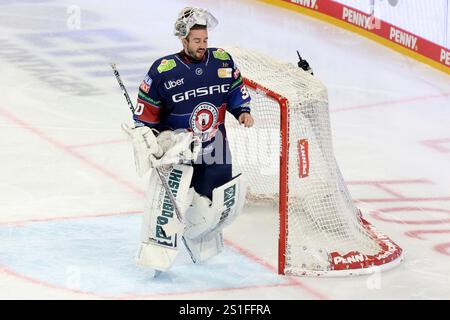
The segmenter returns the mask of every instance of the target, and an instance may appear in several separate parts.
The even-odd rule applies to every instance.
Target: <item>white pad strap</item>
[[[169,196],[166,192],[158,175],[155,169],[151,174],[147,192],[141,232],[141,245],[138,252],[137,261],[139,265],[150,267],[163,271],[167,270],[172,264],[177,254],[179,241],[181,241],[181,236],[180,232],[183,226],[177,219],[176,213]],[[160,172],[164,175],[176,201],[182,215],[187,209],[192,201],[193,192],[189,190],[193,172],[192,166],[184,165],[174,165],[165,172],[161,168]]]
[[[242,210],[245,202],[245,198],[247,190],[247,184],[240,174],[227,183],[213,190],[213,198],[211,203],[208,198],[197,195],[194,195],[193,203],[186,213],[186,221],[187,225],[184,234],[186,238],[193,239],[197,239],[213,232],[219,232],[233,221]]]
[[[208,259],[213,257],[222,252],[224,246],[223,241],[223,236],[221,231],[217,232],[211,232],[204,236],[196,239],[190,239],[186,237],[185,238],[186,243],[189,248],[192,255],[196,263],[202,262]]]

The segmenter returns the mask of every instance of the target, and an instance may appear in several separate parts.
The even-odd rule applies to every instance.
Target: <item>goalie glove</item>
[[[152,129],[146,126],[141,126],[133,128],[130,127],[126,124],[122,124],[122,129],[125,133],[130,141],[133,147],[134,156],[136,171],[139,177],[141,177],[148,172],[150,168],[154,167],[158,160],[163,154],[163,152],[157,141]]]
[[[176,164],[189,163],[196,160],[201,148],[201,143],[198,137],[194,136],[192,132],[186,131],[172,131],[168,130],[160,133],[157,138],[157,141],[161,148],[164,154],[160,159],[155,161],[155,166],[166,166]]]

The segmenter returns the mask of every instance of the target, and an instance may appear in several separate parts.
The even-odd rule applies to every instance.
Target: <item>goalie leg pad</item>
[[[178,252],[178,243],[181,239],[180,231],[184,226],[178,221],[174,207],[169,197],[164,188],[156,170],[153,170],[150,175],[149,184],[146,196],[144,213],[142,222],[141,235],[141,242],[136,259],[138,265],[150,267],[158,270],[165,271],[170,267]],[[192,201],[193,191],[189,189],[193,171],[193,167],[186,165],[174,165],[166,170],[161,169],[161,172],[164,176],[176,200],[179,209],[182,215],[187,209]]]
[[[223,185],[214,189],[213,192],[212,203],[208,198],[195,194],[192,205],[186,212],[186,221],[187,225],[184,233],[185,237],[192,240],[199,239],[212,232],[220,233],[223,229],[233,221],[242,210],[245,200],[247,189],[247,182],[239,175],[230,181]]]
[[[141,242],[138,249],[136,260],[137,265],[144,267],[150,267],[156,270],[162,271],[166,271],[170,268],[178,253],[177,247],[173,248],[170,248],[149,242]]]
[[[216,232],[211,232],[204,236],[196,239],[190,239],[186,237],[185,238],[186,243],[188,246],[195,262],[196,263],[202,262],[213,257],[222,252],[224,246],[223,241],[223,236],[221,231],[214,231]]]

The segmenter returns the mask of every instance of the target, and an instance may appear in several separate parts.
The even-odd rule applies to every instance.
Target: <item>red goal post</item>
[[[279,230],[285,230],[286,232],[279,232],[278,249],[278,274],[284,274],[287,224],[288,185],[283,181],[287,181],[288,163],[288,158],[287,153],[289,149],[289,128],[288,99],[247,78],[244,78],[244,83],[247,87],[252,89],[256,92],[264,93],[268,97],[278,102],[280,107],[280,134],[281,150],[280,154],[279,195]]]
[[[240,172],[250,181],[250,199],[263,199],[278,202],[279,220],[278,253],[278,270],[279,274],[326,276],[336,276],[365,274],[387,269],[399,264],[402,259],[402,249],[387,236],[376,231],[354,205],[335,160],[332,148],[327,95],[325,87],[317,79],[292,64],[280,62],[256,52],[239,48],[227,48],[245,77],[244,82],[252,98],[252,113],[256,123],[252,129],[244,129],[231,120],[226,122],[235,173]],[[274,170],[268,170],[268,166],[272,166]]]

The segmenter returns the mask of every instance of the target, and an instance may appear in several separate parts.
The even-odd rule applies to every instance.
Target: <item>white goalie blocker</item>
[[[240,174],[225,184],[214,189],[212,200],[198,194],[190,186],[194,167],[180,163],[195,160],[200,150],[200,144],[194,143],[193,151],[190,146],[194,141],[192,133],[184,132],[165,131],[155,137],[152,131],[147,128],[140,127],[132,129],[127,126],[122,126],[132,142],[137,172],[141,176],[151,168],[158,168],[166,182],[175,200],[183,221],[179,221],[176,214],[176,209],[156,170],[152,170],[150,175],[142,224],[141,239],[136,259],[138,265],[149,267],[159,271],[165,271],[170,268],[178,253],[179,240],[183,241],[194,262],[202,262],[220,253],[223,249],[223,243],[222,230],[233,221],[242,210],[247,190],[247,184]]]

